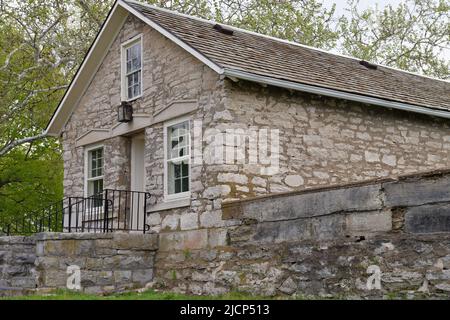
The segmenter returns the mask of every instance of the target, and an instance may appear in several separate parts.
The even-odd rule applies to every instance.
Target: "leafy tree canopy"
[[[62,164],[60,147],[57,140],[50,138],[43,139],[42,132],[112,5],[113,0],[0,0],[0,216],[20,214],[62,197]],[[146,0],[151,4],[297,42],[354,56],[362,59],[444,79],[450,79],[450,3],[446,0],[405,0],[401,5],[361,10],[356,0],[349,0],[346,16],[338,16],[334,7],[327,7],[319,0]]]

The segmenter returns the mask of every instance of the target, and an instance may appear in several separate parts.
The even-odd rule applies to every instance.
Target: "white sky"
[[[398,5],[398,4],[404,2],[401,0],[362,0],[359,2],[359,6],[361,9],[365,9],[370,7],[374,7],[378,4],[379,8],[382,8],[387,5],[390,4],[393,6]],[[346,13],[344,8],[348,5],[346,0],[323,0],[326,6],[331,7],[335,2],[336,6],[336,12],[339,16]]]
[[[374,7],[378,5],[379,10],[380,9],[390,4],[394,7],[399,4],[404,2],[404,0],[359,0],[359,9],[366,9],[371,7],[376,8]],[[346,15],[347,13],[345,9],[347,6],[347,0],[322,0],[326,7],[330,8],[334,4],[336,4],[336,16]],[[442,55],[450,60],[450,49],[445,49]]]

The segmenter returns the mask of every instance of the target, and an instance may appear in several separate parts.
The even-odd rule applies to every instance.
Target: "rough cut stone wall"
[[[235,82],[223,79],[182,49],[133,17],[129,17],[66,126],[63,135],[64,160],[65,164],[64,187],[66,196],[82,196],[84,189],[84,160],[83,147],[75,147],[75,139],[91,129],[109,129],[117,124],[116,109],[120,102],[120,44],[138,34],[143,33],[144,54],[143,77],[143,97],[133,102],[135,113],[154,115],[175,101],[196,101],[199,108],[190,115],[192,121],[201,121],[204,134],[209,128],[224,131],[231,128],[252,129],[280,129],[280,172],[274,175],[262,175],[256,165],[229,164],[221,165],[192,163],[191,172],[191,203],[189,207],[161,211],[149,215],[147,220],[152,231],[198,230],[203,234],[215,232],[215,241],[225,241],[223,229],[239,223],[232,220],[222,220],[222,201],[306,189],[313,187],[368,180],[377,177],[389,177],[408,173],[449,167],[450,134],[448,121],[424,116],[270,87],[264,87],[244,81]],[[145,145],[146,191],[151,193],[150,206],[163,202],[164,182],[163,123],[158,123],[145,128]],[[105,188],[130,189],[130,137],[118,137],[105,141]],[[207,144],[203,140],[203,151]]]
[[[0,295],[22,294],[45,290],[60,288],[66,289],[68,275],[67,266],[78,266],[80,270],[81,287],[84,292],[91,293],[102,293],[115,292],[145,287],[153,278],[154,255],[158,247],[158,235],[142,234],[98,234],[88,233],[82,234],[42,233],[29,237],[0,237]]]
[[[148,234],[122,234],[118,233],[112,234],[74,234],[46,233],[36,235],[36,250],[37,258],[35,263],[38,276],[37,285],[39,289],[45,289],[66,288],[68,275],[67,267],[74,264],[81,269],[81,286],[83,291],[89,293],[101,293],[114,292],[138,288],[142,288],[153,279],[153,273],[154,255],[157,248],[157,236]]]
[[[130,16],[111,47],[99,69],[69,120],[63,131],[62,141],[64,152],[64,191],[67,196],[82,196],[84,191],[84,147],[76,147],[75,143],[76,139],[92,129],[110,129],[118,123],[116,109],[120,102],[120,54],[121,43],[141,33],[143,37],[143,96],[133,102],[133,112],[152,116],[165,108],[173,101],[195,101],[198,105],[198,110],[191,115],[192,120],[202,120],[206,123],[211,120],[216,106],[223,105],[223,81],[214,72],[191,55],[134,17]],[[105,150],[105,187],[120,189],[130,189],[130,139],[125,137],[104,140]],[[156,124],[145,129],[146,150],[145,155],[146,179],[146,189],[152,193],[152,204],[161,201],[163,194],[163,135],[162,124]],[[192,181],[194,187],[203,185],[202,170],[193,168]]]
[[[3,235],[0,239],[0,297],[5,289],[20,288],[20,292],[22,290],[31,289],[36,287],[36,276],[34,263],[36,258],[35,248],[36,244],[33,238],[18,236],[7,237]]]
[[[257,196],[309,189],[317,187],[364,181],[385,177],[394,177],[405,174],[448,168],[450,164],[450,127],[448,121],[431,117],[296,92],[253,84],[243,81],[236,83],[227,80],[223,103],[215,106],[212,121],[204,121],[203,133],[212,128],[225,133],[227,129],[255,129],[278,129],[280,138],[280,171],[273,175],[261,175],[259,166],[246,164],[207,164],[193,169],[193,208],[151,213],[147,221],[155,231],[198,230],[190,232],[203,238],[214,233],[214,241],[225,241],[224,228],[238,224],[236,220],[222,220],[222,201],[251,198]],[[155,150],[162,156],[162,127],[149,129],[147,153]],[[154,184],[163,184],[163,171],[162,162],[151,162],[159,167],[147,178]],[[197,179],[197,172],[202,172],[202,179]]]
[[[160,233],[160,248],[156,257],[154,287],[196,294],[217,294],[234,290],[266,295],[308,295],[368,297],[403,297],[407,295],[418,296],[422,294],[450,298],[450,292],[450,172],[446,171],[419,175],[408,175],[397,180],[389,179],[289,193],[226,203],[223,207],[223,220],[232,219],[240,223],[231,227]],[[366,286],[368,278],[372,275],[368,270],[369,266],[376,266],[381,272],[381,290],[368,290]]]
[[[220,130],[231,128],[280,129],[280,173],[273,175],[260,175],[258,166],[238,164],[223,166],[216,176],[210,175],[209,185],[221,185],[230,192],[224,198],[244,198],[266,194],[298,190],[318,186],[361,181],[370,179],[450,167],[450,145],[449,122],[441,119],[352,102],[271,87],[265,87],[245,81],[234,82],[226,81],[226,109],[215,126]]]

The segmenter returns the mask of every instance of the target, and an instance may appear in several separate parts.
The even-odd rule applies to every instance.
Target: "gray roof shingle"
[[[216,23],[126,1],[133,8],[223,68],[248,72],[258,75],[299,83],[398,102],[435,109],[450,111],[450,82],[433,79],[386,67],[380,66],[375,70],[362,66],[357,59],[342,56],[280,40],[234,28],[233,36],[219,32],[213,28]]]

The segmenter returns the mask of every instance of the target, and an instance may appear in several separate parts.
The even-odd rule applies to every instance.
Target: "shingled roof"
[[[450,111],[450,82],[425,77],[378,65],[376,70],[361,65],[359,60],[330,53],[293,43],[228,26],[223,26],[233,31],[232,35],[222,33],[213,28],[216,23],[205,20],[168,11],[130,1],[123,1],[152,21],[168,31],[222,68],[242,71],[262,76],[367,96],[419,106]]]
[[[132,14],[203,62],[216,72],[233,80],[240,79],[342,99],[350,100],[378,106],[420,113],[450,119],[450,82],[431,78],[383,66],[362,65],[358,59],[335,54],[287,41],[224,25],[130,0],[116,0],[114,5],[48,125],[45,131],[47,135],[59,136],[64,126],[100,65],[127,17]]]

